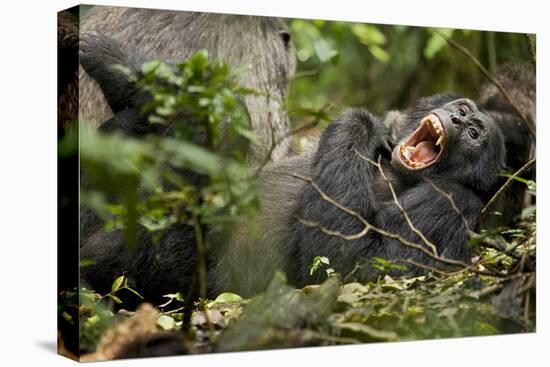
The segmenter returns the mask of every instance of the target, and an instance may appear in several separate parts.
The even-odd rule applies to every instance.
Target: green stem
[[[195,230],[196,242],[198,253],[198,279],[199,297],[205,299],[207,294],[206,279],[206,260],[205,256],[206,248],[201,224],[197,215],[193,213],[193,218],[192,218],[194,230]]]

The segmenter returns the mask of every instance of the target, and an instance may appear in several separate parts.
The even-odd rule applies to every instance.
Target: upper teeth
[[[443,147],[445,143],[445,137],[443,127],[439,119],[434,114],[430,114],[423,119],[420,123],[426,125],[434,131],[439,137],[434,145]],[[407,146],[403,144],[400,148],[401,154],[405,159],[409,165],[415,168],[422,167],[426,165],[419,162],[412,161],[411,157],[415,150],[415,147],[411,146]]]
[[[443,129],[443,128],[438,118],[432,114],[428,115],[422,122],[433,128],[438,135],[442,135]]]
[[[443,133],[443,128],[438,118],[432,114],[428,116],[423,120],[423,123],[432,128],[439,137],[437,141],[436,142],[436,146],[442,145],[445,141],[445,137]]]

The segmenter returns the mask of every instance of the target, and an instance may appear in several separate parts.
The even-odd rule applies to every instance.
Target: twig
[[[424,180],[428,182],[432,187],[433,189],[448,199],[450,203],[455,211],[461,218],[465,227],[469,234],[470,232],[471,234],[471,230],[469,225],[461,210],[458,207],[451,194],[448,193],[442,190],[430,180],[428,178],[424,178]]]
[[[271,156],[273,152],[277,146],[280,142],[276,140],[274,129],[271,129],[271,144],[270,148],[267,153],[262,162],[258,167],[255,172],[253,176],[255,179],[259,176],[261,172],[271,159]],[[269,116],[272,115],[270,111]],[[281,141],[285,138],[282,138]]]
[[[197,215],[193,214],[192,220],[196,238],[196,242],[198,253],[198,280],[199,296],[205,300],[207,294],[206,283],[206,264],[205,253],[206,251],[201,224]]]
[[[498,283],[486,287],[480,290],[478,294],[478,297],[481,298],[496,292],[502,289],[503,288],[503,284],[502,283]]]
[[[488,80],[496,86],[521,119],[524,123],[532,137],[535,142],[536,140],[536,131],[534,126],[534,122],[530,120],[526,114],[522,111],[516,103],[510,96],[504,88],[500,81],[494,77],[472,53],[466,48],[451,38],[447,37],[435,29],[434,32],[446,40],[447,43],[467,56],[477,67]]]
[[[437,257],[437,247],[432,242],[428,240],[425,236],[412,222],[406,211],[403,206],[400,202],[398,198],[394,188],[391,182],[386,175],[380,163],[380,155],[378,159],[378,163],[363,155],[358,151],[354,147],[354,152],[361,158],[367,161],[377,167],[380,173],[387,184],[390,190],[395,204],[400,210],[404,216],[407,223],[411,230],[420,237],[423,241],[433,252]]]
[[[519,169],[511,176],[507,180],[494,195],[487,203],[483,208],[481,212],[482,217],[485,213],[495,201],[498,197],[500,195],[509,187],[515,178],[522,174],[534,164],[537,158],[534,158],[529,161],[523,166]]]
[[[179,307],[175,309],[163,312],[162,314],[167,315],[173,314],[174,313],[178,313],[176,312],[181,311],[185,309],[185,306],[180,306],[182,307]]]
[[[278,139],[275,138],[274,132],[272,129],[272,143],[268,152],[264,158],[264,161],[259,165],[254,174],[254,177],[258,177],[259,175],[271,159],[271,155],[277,146],[286,139],[290,137],[314,127],[318,125],[321,119],[321,117],[317,114],[313,120],[303,125],[288,131]],[[329,103],[327,103],[321,107],[320,111],[323,110],[329,106]]]
[[[433,267],[420,263],[417,262],[409,258],[405,259],[392,260],[393,263],[402,262],[408,263],[417,267],[432,271],[446,276],[450,276],[452,274],[448,272],[434,267]]]
[[[356,262],[356,263],[353,269],[343,278],[342,283],[346,283],[349,278],[359,270],[367,265],[368,264],[360,264],[360,262]]]
[[[297,220],[302,224],[309,227],[314,228],[318,228],[322,232],[328,235],[338,237],[347,241],[352,241],[364,237],[368,232],[371,226],[365,226],[363,230],[357,233],[350,235],[346,235],[339,231],[334,231],[326,228],[320,225],[319,223],[306,220],[298,217]]]
[[[318,68],[317,69],[307,70],[297,73],[292,77],[290,81],[292,82],[302,78],[319,76],[321,72],[328,68],[329,64],[325,64]]]
[[[358,344],[362,343],[362,342],[352,338],[346,337],[333,336],[319,333],[314,333],[313,336],[314,338],[325,341],[330,342],[341,344]]]
[[[528,292],[525,294],[524,311],[523,317],[524,319],[524,323],[526,328],[526,330],[529,325],[530,327],[530,322],[529,318],[530,312],[529,307],[530,309],[530,292]]]
[[[535,276],[531,275],[530,277],[529,275],[528,281],[523,285],[516,291],[516,295],[520,295],[535,287]]]

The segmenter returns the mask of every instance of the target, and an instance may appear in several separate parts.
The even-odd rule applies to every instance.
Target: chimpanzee
[[[288,128],[289,121],[284,105],[287,84],[294,72],[295,64],[294,50],[290,41],[290,35],[283,21],[277,18],[134,8],[101,6],[95,6],[81,18],[81,33],[94,32],[110,38],[124,46],[152,59],[158,58],[168,61],[180,61],[203,49],[207,50],[210,58],[224,62],[230,65],[243,85],[259,92],[258,94],[243,96],[244,102],[250,115],[252,126],[258,137],[258,142],[251,146],[247,157],[252,164],[263,161],[271,145],[272,139],[283,140],[272,153],[271,159],[278,160],[287,155],[290,149],[289,139],[282,139]],[[102,92],[92,78],[81,70],[80,77],[80,121],[96,127],[113,116],[113,112],[107,104]]]
[[[319,281],[322,275],[319,271],[310,277],[309,268],[314,256],[327,256],[334,270],[359,281],[374,279],[382,273],[368,261],[378,258],[406,265],[408,270],[392,270],[398,274],[417,274],[429,268],[444,268],[451,264],[468,264],[471,250],[466,246],[469,230],[477,229],[481,208],[498,186],[498,175],[506,166],[506,139],[494,117],[506,116],[482,108],[470,99],[449,92],[422,99],[403,112],[395,144],[384,120],[360,108],[347,110],[328,126],[312,151],[269,163],[260,175],[260,195],[263,211],[255,220],[237,224],[231,238],[210,253],[209,292],[213,295],[229,290],[249,297],[264,289],[277,269],[285,271],[291,283],[297,286]],[[84,237],[81,255],[97,261],[83,277],[93,285],[107,284],[117,272],[123,272],[135,281],[135,288],[146,289],[149,297],[159,297],[166,291],[185,291],[195,271],[194,246],[181,246],[192,239],[184,227],[177,225],[167,231],[160,245],[150,247],[151,235],[144,231],[140,237],[142,245],[137,256],[128,257],[120,233],[97,230]],[[112,55],[128,55],[118,43],[108,38],[95,36],[89,38],[81,52],[81,63],[88,74],[97,81],[103,90],[110,88],[120,80],[104,63],[113,63]],[[108,130],[121,129],[127,133],[147,133],[142,116],[127,113],[127,109],[120,109],[103,127]],[[125,102],[109,100],[111,106],[135,105],[135,101],[144,98],[126,82],[122,88],[129,91],[116,94],[129,100]],[[122,56],[116,63],[126,65],[128,59]]]
[[[433,244],[439,257],[468,262],[471,250],[466,246],[469,228],[476,228],[484,197],[494,189],[498,175],[505,166],[505,148],[502,133],[492,118],[478,108],[472,100],[452,94],[424,98],[408,111],[406,128],[399,134],[399,140],[390,155],[384,151],[387,135],[381,121],[363,109],[353,109],[345,113],[327,128],[319,142],[318,149],[311,163],[311,178],[322,192],[346,208],[353,210],[371,225],[392,235],[368,228],[366,234],[355,239],[342,238],[326,231],[336,231],[348,236],[361,233],[365,229],[366,223],[328,202],[312,185],[306,185],[300,194],[288,227],[292,226],[294,259],[300,260],[288,264],[299,285],[311,282],[307,266],[316,255],[330,257],[332,267],[343,274],[349,274],[360,261],[378,257],[397,263],[410,260],[435,268],[440,268],[446,264],[392,237],[398,234],[402,239],[427,247]],[[363,281],[375,278],[379,273],[374,266],[362,266],[355,271],[354,278]],[[409,268],[408,274],[415,274],[426,269],[406,264]],[[437,189],[452,196],[452,201]],[[395,193],[395,199],[391,192],[390,183]],[[379,167],[376,162],[381,157]]]

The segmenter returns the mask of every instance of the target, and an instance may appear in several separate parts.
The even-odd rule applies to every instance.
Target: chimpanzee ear
[[[147,101],[150,97],[144,93],[140,92],[128,79],[127,75],[113,66],[120,65],[131,70],[131,71],[138,74],[141,66],[147,59],[142,55],[136,51],[110,38],[94,33],[83,33],[80,38],[80,63],[87,74],[97,82],[103,93],[112,111],[116,113],[126,108],[136,107],[140,106]]]
[[[289,50],[291,46],[290,41],[291,43],[291,37],[290,33],[286,30],[282,30],[278,32],[278,34],[283,42],[285,49],[286,50],[288,51]]]

